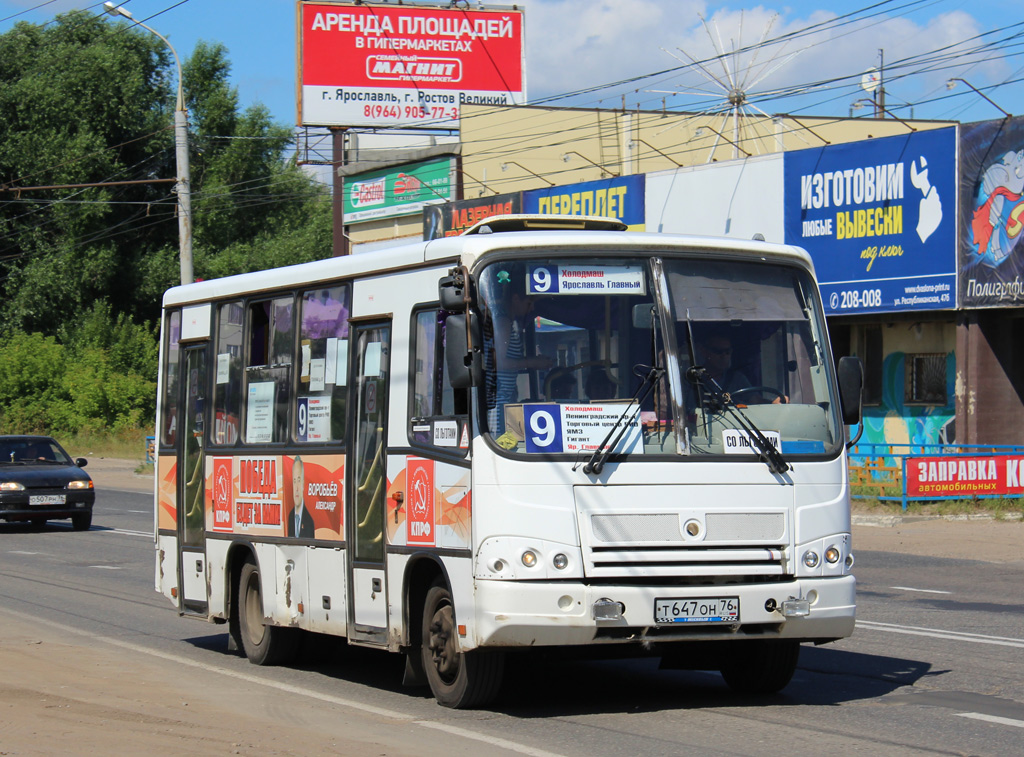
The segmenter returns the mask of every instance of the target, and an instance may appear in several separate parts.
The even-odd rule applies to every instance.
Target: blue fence
[[[963,493],[910,496],[908,490],[907,461],[911,458],[919,459],[931,457],[949,459],[958,459],[982,456],[993,458],[1019,456],[1024,455],[1024,445],[992,445],[892,444],[865,443],[856,445],[849,452],[850,485],[869,490],[874,489],[878,494],[866,493],[852,495],[854,499],[876,499],[884,501],[900,501],[905,512],[910,501],[929,501],[998,498],[1024,496],[1013,494],[983,494]],[[898,489],[899,495],[891,493],[894,489]],[[1024,469],[1020,474],[1024,484]]]

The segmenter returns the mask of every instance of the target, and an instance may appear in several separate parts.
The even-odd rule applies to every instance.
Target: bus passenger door
[[[349,562],[349,640],[373,644],[386,644],[388,619],[384,561],[386,500],[386,438],[390,351],[390,322],[356,323],[352,327],[350,418],[349,441],[346,465],[346,495],[345,500]]]
[[[197,346],[184,348],[182,356],[183,375],[182,390],[184,394],[177,405],[184,410],[179,420],[180,438],[177,510],[177,522],[180,558],[178,566],[179,612],[207,613],[207,599],[205,548],[205,464],[204,460],[207,377],[207,344]]]

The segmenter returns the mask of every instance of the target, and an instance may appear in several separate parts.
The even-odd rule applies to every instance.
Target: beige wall
[[[409,237],[417,239],[421,238],[423,226],[422,214],[418,213],[414,215],[349,224],[348,229],[351,244],[356,248],[363,244],[396,240],[410,241]],[[358,248],[353,251],[358,252]]]
[[[461,129],[464,193],[466,198],[544,187],[550,183],[562,185],[620,175],[637,174],[745,157],[744,151],[755,156],[838,143],[908,133],[909,127],[894,119],[783,117],[743,118],[734,126],[730,117],[691,114],[562,108],[466,106],[462,108]],[[944,127],[956,122],[914,121],[914,128],[921,130]]]
[[[674,112],[532,107],[496,107],[467,105],[462,107],[461,134],[463,196],[467,199],[623,175],[650,173],[680,166],[694,166],[746,157],[745,152],[756,156],[814,147],[908,133],[909,127],[897,120],[868,118],[752,117],[740,119],[735,125],[729,117]],[[350,224],[348,233],[353,247],[421,237],[421,214],[399,218]],[[946,127],[955,121],[914,121],[914,129],[923,130]]]
[[[894,352],[910,354],[938,353],[945,354],[954,352],[956,344],[956,325],[951,316],[949,322],[898,322],[882,329],[883,345],[883,354],[887,355]]]

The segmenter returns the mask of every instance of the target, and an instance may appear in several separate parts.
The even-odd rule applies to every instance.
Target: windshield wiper
[[[622,413],[584,467],[583,471],[588,474],[600,474],[612,450],[617,446],[640,412],[643,403],[647,398],[661,376],[665,373],[665,369],[654,366],[636,365],[633,370],[635,375],[644,379],[625,408]],[[641,374],[646,369],[646,375]],[[614,434],[614,440],[609,443]]]
[[[753,445],[757,448],[761,460],[766,463],[771,471],[778,474],[784,474],[791,468],[780,452],[756,425],[743,412],[741,408],[713,377],[709,375],[703,366],[694,366],[686,371],[686,379],[705,391],[710,397],[711,408],[714,413],[720,410],[728,411],[733,420],[746,432]]]

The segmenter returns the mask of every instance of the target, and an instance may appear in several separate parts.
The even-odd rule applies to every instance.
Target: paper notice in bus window
[[[381,342],[372,342],[367,344],[364,359],[364,366],[363,377],[379,377],[381,366]]]
[[[331,423],[331,401],[329,397],[308,397],[307,402],[307,427],[306,442],[317,442],[330,441]]]
[[[338,338],[328,338],[326,344],[325,375],[325,385],[331,385],[336,384],[338,352]]]
[[[592,452],[598,448],[613,428],[617,429],[613,436],[617,436],[626,420],[621,417],[627,405],[623,403],[608,403],[563,405],[551,404],[523,404],[526,451],[530,453]],[[617,453],[634,453],[642,451],[639,421],[635,418],[628,424],[613,451]]]
[[[723,449],[726,454],[760,454],[758,449],[749,432],[733,429],[724,429],[722,433]],[[776,431],[767,430],[760,432],[778,451],[782,445],[780,433]]]
[[[311,347],[307,340],[301,346],[301,370],[300,377],[304,380],[308,380],[310,375]]]
[[[311,360],[310,365],[310,392],[320,392],[324,390],[325,386],[325,378],[326,360],[321,358]]]
[[[336,377],[335,384],[339,386],[347,386],[348,359],[348,341],[340,338],[337,342]]]
[[[229,383],[230,377],[230,353],[222,353],[217,355],[217,366],[216,381],[217,385],[221,385]]]
[[[646,295],[644,268],[640,266],[604,266],[600,265],[586,266],[571,266],[540,265],[531,267],[528,279],[528,293],[549,295],[598,294],[628,294]]]
[[[272,441],[274,398],[275,386],[274,382],[260,382],[249,384],[246,425],[246,443],[268,443]]]

